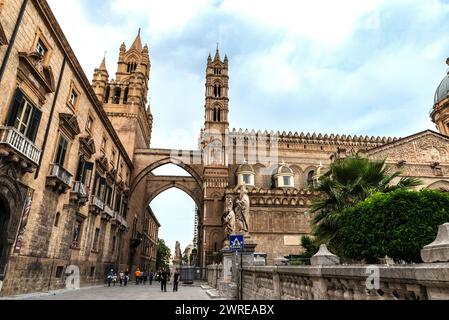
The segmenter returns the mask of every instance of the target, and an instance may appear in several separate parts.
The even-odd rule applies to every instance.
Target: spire
[[[139,27],[138,34],[131,47],[130,50],[135,49],[139,51],[143,50],[142,49],[142,44],[140,34],[141,30]]]
[[[106,71],[107,71],[106,62],[105,57],[104,57],[100,65],[99,70]]]
[[[217,42],[217,46],[216,53],[214,59],[214,61],[221,61],[220,56],[219,49],[219,45]]]

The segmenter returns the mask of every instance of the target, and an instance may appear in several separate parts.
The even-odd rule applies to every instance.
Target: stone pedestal
[[[427,263],[442,262],[449,262],[449,223],[445,223],[439,227],[438,233],[435,241],[428,245],[424,247],[421,251],[421,257],[423,261]]]
[[[326,245],[322,244],[320,247],[319,251],[311,258],[311,265],[315,266],[316,265],[336,265],[340,264],[340,260],[339,257],[333,254],[328,250]]]

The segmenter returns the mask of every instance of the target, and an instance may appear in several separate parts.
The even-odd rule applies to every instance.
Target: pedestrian
[[[163,270],[165,271],[162,271],[161,284],[161,291],[166,292],[167,290],[167,286],[168,276],[169,276],[167,271]]]
[[[129,279],[129,270],[126,270],[124,276],[124,286],[126,287],[128,283]]]
[[[174,282],[173,283],[173,292],[177,292],[178,290],[178,286],[180,278],[180,274],[178,270],[179,269],[176,269],[174,274],[173,277]]]
[[[145,285],[147,281],[147,276],[148,272],[147,271],[143,271],[142,274],[142,284]]]
[[[149,285],[151,286],[153,281],[154,275],[154,273],[152,269],[149,274]]]
[[[115,272],[112,278],[112,281],[114,288],[117,282],[117,275]]]
[[[112,268],[107,275],[107,279],[108,287],[110,287],[112,282],[113,277],[114,273]]]
[[[137,268],[137,270],[135,272],[136,285],[139,285],[140,281],[141,273],[139,268]]]
[[[123,284],[124,278],[125,276],[123,271],[122,270],[119,274],[119,281],[121,287]]]

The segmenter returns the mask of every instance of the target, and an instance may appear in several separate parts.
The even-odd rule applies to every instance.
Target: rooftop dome
[[[282,163],[278,169],[277,172],[277,174],[286,174],[290,175],[293,174],[292,168],[291,170],[285,163]]]
[[[237,171],[238,172],[250,172],[254,173],[254,170],[252,166],[245,162],[241,165],[240,165]]]
[[[438,87],[435,93],[435,104],[447,98],[448,97],[449,89],[449,73],[448,71],[448,75],[445,76]],[[446,61],[446,62],[449,66],[449,57]]]

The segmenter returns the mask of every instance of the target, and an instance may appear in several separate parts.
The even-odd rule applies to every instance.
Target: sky
[[[204,91],[206,62],[209,52],[213,55],[218,42],[222,58],[227,53],[230,71],[230,128],[365,135],[402,137],[427,129],[436,129],[429,117],[435,90],[448,68],[445,62],[449,54],[449,0],[342,0],[338,1],[264,0],[109,0],[48,0],[89,79],[105,54],[110,76],[115,73],[119,47],[123,41],[130,46],[140,27],[143,42],[148,44],[152,64],[149,96],[154,119],[152,147],[192,149],[197,148],[197,138],[204,119]],[[178,211],[192,212],[193,201],[176,191],[167,191],[172,196],[160,195],[152,206],[161,223],[171,209],[163,197],[179,204]],[[182,229],[173,227],[174,233]]]

